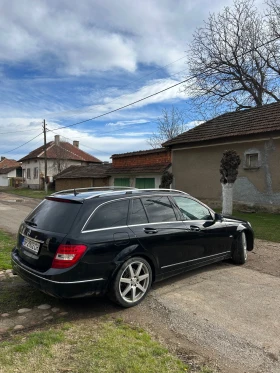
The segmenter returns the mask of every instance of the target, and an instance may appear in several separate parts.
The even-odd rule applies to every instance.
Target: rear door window
[[[26,219],[25,221],[32,226],[42,230],[54,232],[59,233],[63,233],[67,234],[70,230],[73,223],[82,205],[83,204],[77,203],[48,200],[44,200]]]
[[[123,200],[119,201],[107,203],[98,207],[90,219],[85,228],[84,231],[107,228],[123,226],[127,225],[127,220],[129,200]]]
[[[149,221],[150,223],[176,221],[176,216],[172,205],[168,197],[164,196],[152,196],[150,197],[142,198],[142,201],[148,216]]]
[[[133,199],[131,202],[132,205],[131,208],[129,223],[131,225],[144,224],[148,222],[147,216],[144,208],[142,203],[140,199]]]

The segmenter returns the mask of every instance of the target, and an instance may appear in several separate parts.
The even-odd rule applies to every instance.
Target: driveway
[[[205,362],[225,373],[280,373],[280,315],[279,311],[280,299],[280,245],[256,239],[256,247],[253,252],[249,254],[248,263],[244,266],[236,266],[227,261],[213,265],[155,284],[150,294],[144,302],[137,307],[131,309],[121,310],[104,300],[88,300],[71,303],[72,310],[78,314],[95,315],[106,312],[117,314],[129,322],[138,323],[149,330],[178,354],[183,360]],[[0,227],[16,234],[20,222],[39,201],[24,199],[19,202],[13,201],[0,193]]]

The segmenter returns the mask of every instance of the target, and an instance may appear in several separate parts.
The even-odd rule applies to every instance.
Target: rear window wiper
[[[33,221],[29,220],[25,220],[26,223],[31,226],[37,226],[37,224]]]

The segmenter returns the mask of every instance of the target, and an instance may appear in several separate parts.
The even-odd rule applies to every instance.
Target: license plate
[[[30,239],[26,237],[24,237],[23,244],[22,244],[24,247],[28,249],[32,252],[36,254],[38,254],[40,246],[40,243],[37,242]]]

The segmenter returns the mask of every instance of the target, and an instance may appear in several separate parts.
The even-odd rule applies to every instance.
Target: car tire
[[[236,240],[234,245],[233,250],[232,258],[234,263],[237,264],[241,265],[245,263],[247,260],[247,254],[248,256],[247,249],[247,240],[246,235],[244,231],[242,231],[238,236]]]
[[[123,307],[129,308],[138,304],[144,299],[148,292],[151,286],[152,280],[152,272],[151,267],[145,259],[141,257],[133,257],[124,262],[121,266],[117,272],[111,285],[109,292],[109,296],[112,301]]]

